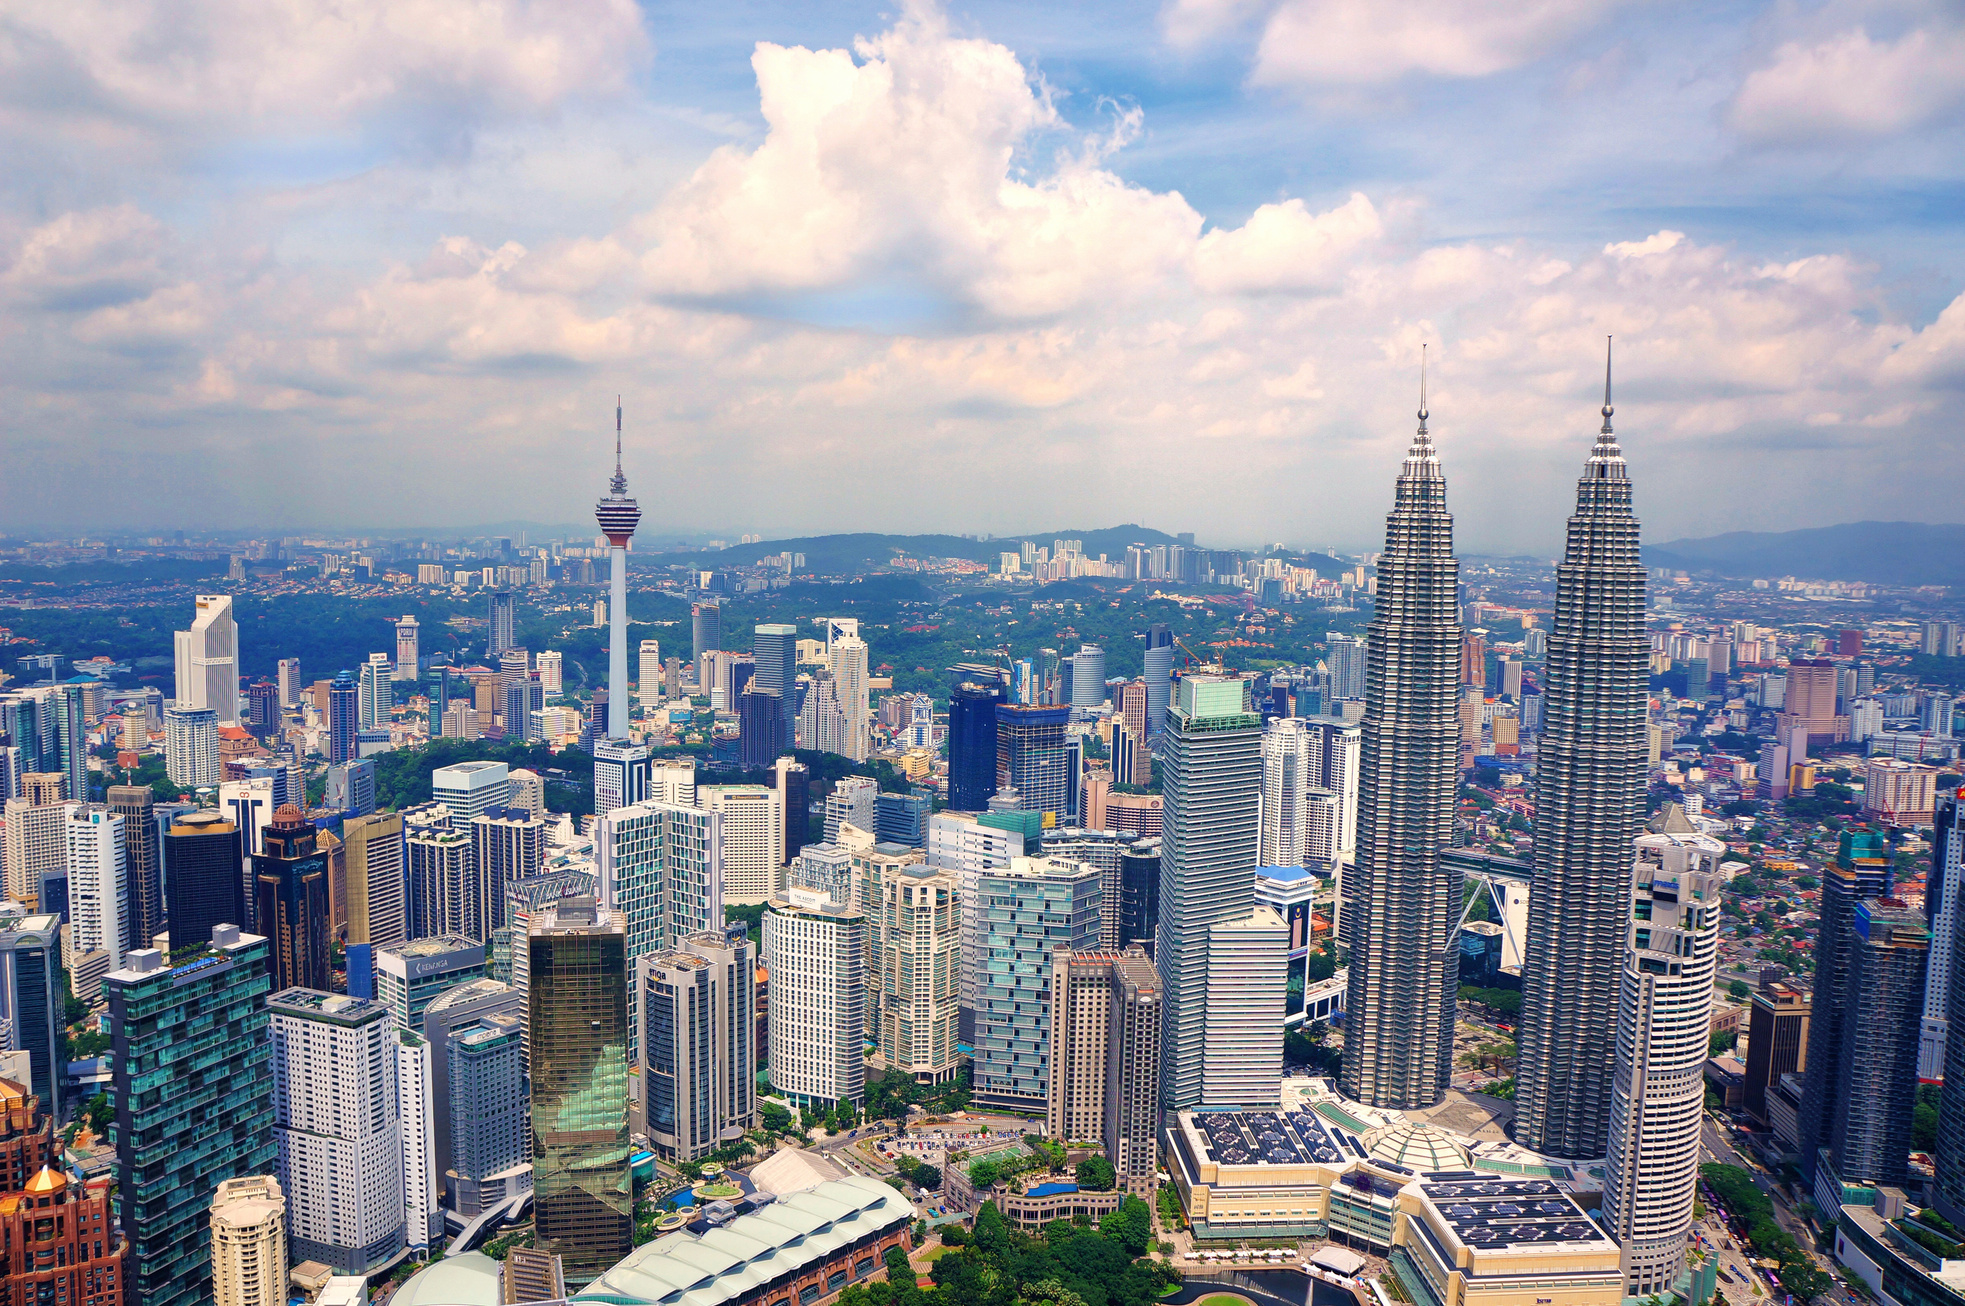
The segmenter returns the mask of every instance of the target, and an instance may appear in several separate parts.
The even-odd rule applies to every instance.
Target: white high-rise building
[[[237,825],[242,835],[242,853],[248,857],[264,851],[263,834],[277,809],[290,798],[282,792],[283,786],[273,776],[261,776],[243,780],[225,781],[219,785],[218,807],[222,814]]]
[[[288,1250],[285,1229],[285,1198],[278,1180],[268,1175],[221,1180],[214,1196],[210,1216],[210,1261],[214,1306],[286,1306],[290,1295]]]
[[[380,1003],[294,987],[267,999],[271,1020],[278,1175],[287,1197],[289,1245],[297,1259],[318,1261],[344,1274],[364,1275],[393,1258],[404,1247],[406,1210],[397,1078],[400,1039],[387,1007]]]
[[[762,920],[763,958],[771,973],[771,998],[767,1012],[770,1080],[774,1090],[801,1106],[863,1101],[866,980],[863,975],[867,921],[859,910],[835,905],[824,894],[795,887],[773,899]]]
[[[215,786],[222,779],[222,764],[219,753],[218,718],[215,710],[204,708],[189,708],[174,702],[165,707],[164,718],[167,774],[173,784],[185,790]]]
[[[444,1215],[440,1205],[441,1180],[437,1172],[430,1044],[418,1033],[400,1029],[395,1032],[397,1107],[401,1145],[400,1162],[403,1181],[405,1240],[410,1249],[422,1250],[443,1244]]]
[[[1262,776],[1259,866],[1303,866],[1311,859],[1308,850],[1309,803],[1306,798],[1313,787],[1311,749],[1320,742],[1301,718],[1284,717],[1269,721],[1262,738]]]
[[[1289,927],[1270,907],[1258,905],[1248,917],[1216,923],[1209,927],[1201,1101],[1206,1109],[1275,1109],[1280,1103],[1285,990],[1275,982],[1276,960],[1289,952]]]
[[[389,723],[393,707],[393,687],[394,670],[387,653],[372,653],[360,670],[358,694],[358,722],[362,729],[386,727]]]
[[[982,962],[978,885],[981,872],[1010,867],[1013,858],[1024,855],[1024,841],[1019,832],[980,824],[974,814],[942,812],[929,816],[928,866],[956,871],[960,883],[961,926],[959,1007],[973,1012],[977,1004],[979,989],[978,977]]]
[[[397,645],[393,676],[395,680],[415,681],[418,677],[420,664],[419,633],[419,623],[413,615],[405,615],[396,624]]]
[[[648,769],[648,791],[644,797],[649,801],[687,807],[697,805],[697,791],[694,759],[684,757],[661,759],[652,763]]]
[[[837,781],[824,803],[824,836],[826,842],[839,843],[841,827],[849,824],[869,834],[875,833],[877,804],[879,789],[878,781],[868,777],[850,776]]]
[[[230,595],[199,595],[195,597],[196,613],[190,630],[175,632],[175,699],[182,708],[213,710],[220,727],[240,724],[238,677],[238,629],[233,614]]]
[[[20,902],[31,911],[37,910],[44,878],[67,874],[67,828],[70,812],[81,805],[70,802],[36,803],[29,797],[8,798],[4,806],[5,822],[4,843],[0,843],[7,898]]]
[[[536,665],[542,689],[547,697],[560,696],[563,692],[563,654],[557,650],[543,650],[537,655]]]
[[[1718,840],[1699,833],[1648,833],[1638,836],[1616,1031],[1616,1066],[1611,1095],[1609,1145],[1603,1201],[1604,1226],[1621,1247],[1628,1295],[1666,1294],[1683,1266],[1696,1196],[1712,1002],[1721,904],[1719,864],[1726,850]]]
[[[284,658],[277,662],[278,690],[281,707],[288,708],[299,706],[303,689],[299,658]]]
[[[778,882],[784,858],[784,816],[781,796],[777,790],[761,785],[704,786],[695,793],[698,807],[721,815],[723,900],[727,903],[751,904],[767,901],[780,887]]]
[[[507,806],[510,794],[510,767],[502,762],[476,761],[435,769],[432,774],[432,793],[434,800],[448,807],[454,821],[463,829],[483,811]]]
[[[660,642],[652,638],[640,641],[638,656],[637,696],[643,709],[651,709],[663,702],[663,665]]]
[[[69,898],[68,963],[75,996],[91,1001],[99,993],[101,976],[122,968],[124,952],[133,946],[126,845],[127,818],[102,808],[72,803],[62,805],[67,814],[64,826]]]
[[[593,747],[595,815],[603,815],[619,808],[634,805],[649,798],[650,748],[621,738],[595,739]]]
[[[864,761],[868,755],[870,743],[870,725],[867,646],[856,634],[836,640],[829,651],[830,665],[840,705],[845,715],[845,731],[839,752],[851,760]]]

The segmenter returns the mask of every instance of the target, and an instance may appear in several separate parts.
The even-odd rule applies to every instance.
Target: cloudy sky
[[[1615,0],[1169,0],[1165,5],[681,3],[591,0],[13,0],[0,27],[0,528],[382,525],[581,520],[606,479],[615,393],[625,396],[627,471],[650,528],[793,534],[856,530],[1013,531],[1140,521],[1221,543],[1372,544],[1413,419],[1422,344],[1463,547],[1549,552],[1598,417],[1604,336],[1617,336],[1617,419],[1651,539],[1866,519],[1965,519],[1956,429],[1965,387],[1965,10],[1954,0],[1644,3]]]

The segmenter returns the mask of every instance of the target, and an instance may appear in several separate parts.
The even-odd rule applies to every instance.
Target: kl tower
[[[628,626],[626,584],[628,543],[641,517],[637,502],[628,495],[621,453],[622,409],[617,395],[616,467],[610,482],[610,492],[596,502],[595,517],[609,543],[611,568],[609,665],[606,738],[594,743],[596,814],[601,815],[646,798],[649,750],[630,741],[627,659]]]

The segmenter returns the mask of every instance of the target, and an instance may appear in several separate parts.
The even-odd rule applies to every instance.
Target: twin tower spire
[[[1537,871],[1525,949],[1517,1142],[1566,1158],[1600,1156],[1607,1146],[1616,998],[1631,845],[1642,818],[1645,678],[1644,582],[1624,460],[1612,436],[1608,351],[1602,427],[1579,484],[1577,513],[1570,521],[1542,695],[1545,726],[1537,774]],[[1439,1104],[1450,1081],[1456,1013],[1457,935],[1463,914],[1463,878],[1439,856],[1451,844],[1462,762],[1458,568],[1439,457],[1430,430],[1424,351],[1418,420],[1389,515],[1368,642],[1367,705],[1362,725],[1356,862],[1342,888],[1344,933],[1350,952],[1342,1088],[1373,1107],[1412,1110]]]

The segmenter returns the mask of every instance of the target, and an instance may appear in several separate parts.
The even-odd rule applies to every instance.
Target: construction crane
[[[1188,656],[1190,666],[1202,671],[1217,674],[1225,674],[1226,670],[1225,663],[1218,654],[1212,661],[1203,660],[1176,635],[1171,637],[1175,646]]]

